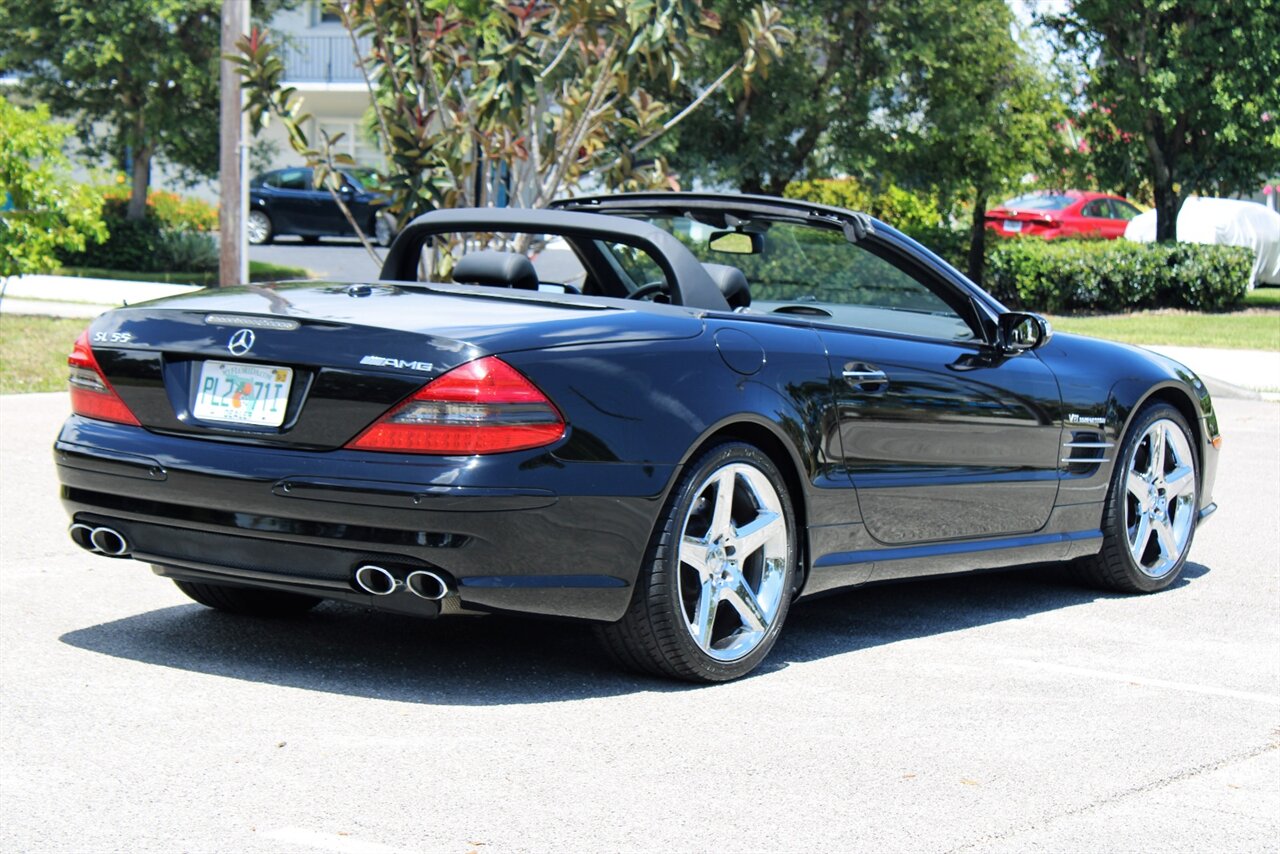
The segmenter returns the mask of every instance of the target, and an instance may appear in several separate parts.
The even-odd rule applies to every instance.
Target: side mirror
[[[760,254],[763,250],[763,236],[758,233],[734,231],[713,232],[708,242],[708,248],[712,251],[721,253],[745,255],[752,254]]]
[[[1037,349],[1050,340],[1052,336],[1052,328],[1048,320],[1038,314],[1023,312],[1008,312],[1001,315],[998,320],[998,345],[1002,351],[1013,353]]]

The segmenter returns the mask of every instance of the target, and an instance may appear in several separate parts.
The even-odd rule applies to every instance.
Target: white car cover
[[[1260,204],[1243,200],[1189,197],[1183,203],[1176,225],[1176,237],[1179,242],[1241,246],[1252,249],[1255,256],[1250,288],[1258,284],[1280,284],[1280,214]],[[1154,242],[1156,230],[1156,215],[1154,210],[1140,214],[1129,222],[1123,237],[1138,242]]]

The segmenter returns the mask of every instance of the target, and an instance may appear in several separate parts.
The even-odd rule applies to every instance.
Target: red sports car
[[[985,213],[986,227],[1002,236],[1033,235],[1048,239],[1071,236],[1090,236],[1114,239],[1123,236],[1127,223],[1141,212],[1139,208],[1121,197],[1090,191],[1065,190],[1036,192],[1014,198]]]

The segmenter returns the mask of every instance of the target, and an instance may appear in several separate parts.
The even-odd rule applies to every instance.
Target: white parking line
[[[261,836],[293,846],[302,846],[345,854],[406,854],[406,849],[397,848],[383,844],[335,834],[293,827],[284,827],[260,834]]]
[[[1070,675],[1161,688],[1205,695],[1228,697],[1280,706],[1280,695],[1275,695],[1241,691],[1212,686],[1163,680],[1136,675],[1082,668],[1048,662],[1041,662],[1017,659],[1006,659],[1003,663],[1033,669],[1045,670]]]

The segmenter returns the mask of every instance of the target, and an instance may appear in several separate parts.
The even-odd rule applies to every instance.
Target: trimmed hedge
[[[126,200],[108,199],[103,210],[103,218],[108,230],[108,238],[100,244],[90,245],[82,252],[60,254],[61,265],[69,267],[88,267],[147,272],[178,270],[193,272],[217,271],[219,262],[216,243],[210,234],[181,227],[168,227],[152,209],[143,220],[125,220]]]
[[[1123,240],[1047,241],[1030,238],[991,241],[986,260],[986,289],[1010,305],[1050,313],[1078,311],[1120,312],[1146,308],[1185,308],[1208,312],[1239,307],[1247,293],[1253,262],[1252,251],[1240,247],[1192,244],[1140,244]]]

